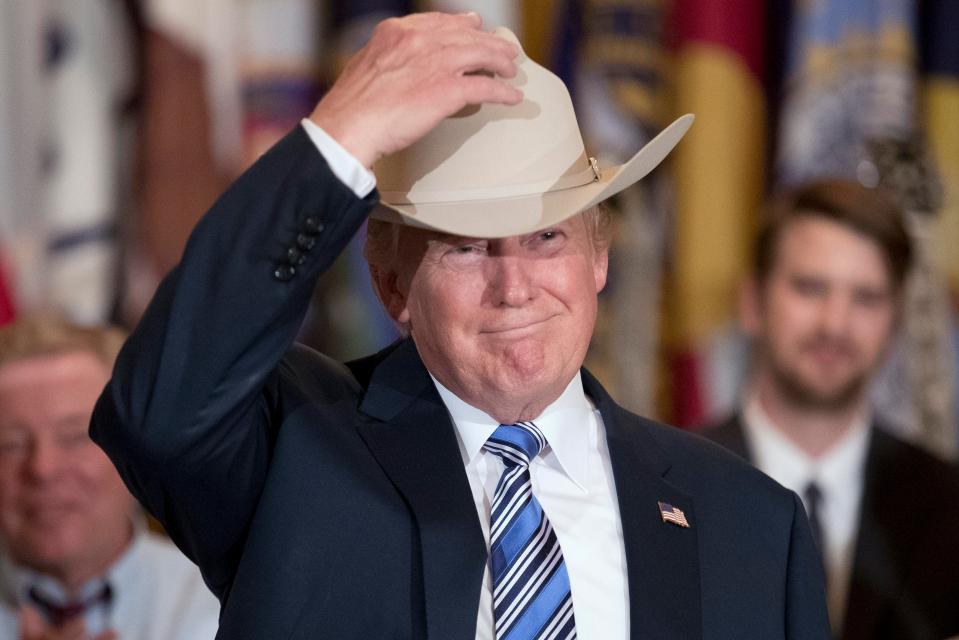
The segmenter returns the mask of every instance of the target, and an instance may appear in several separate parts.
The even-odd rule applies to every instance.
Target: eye
[[[86,430],[73,430],[59,434],[58,441],[63,448],[77,448],[84,445],[89,441]]]
[[[873,309],[878,308],[884,304],[888,298],[887,294],[883,291],[870,289],[859,289],[854,292],[853,299],[855,303],[864,308]]]
[[[818,279],[805,277],[796,277],[792,279],[791,284],[794,291],[803,296],[810,297],[821,296],[827,293],[828,287],[826,283]]]
[[[488,251],[488,242],[484,240],[473,240],[461,239],[461,241],[451,246],[447,251],[448,254],[457,255],[484,254]]]
[[[562,227],[553,227],[538,232],[528,237],[524,244],[528,250],[532,251],[541,256],[548,257],[556,254],[562,250],[566,245],[568,238],[567,232]]]
[[[0,455],[15,455],[26,450],[28,443],[28,439],[25,434],[17,432],[0,434]]]
[[[466,241],[447,248],[443,254],[443,262],[450,268],[458,269],[471,268],[477,266],[488,253],[488,245],[487,241],[477,240],[472,242]]]

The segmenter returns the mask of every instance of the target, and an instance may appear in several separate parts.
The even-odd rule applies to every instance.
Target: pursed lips
[[[544,318],[513,323],[500,326],[496,326],[482,329],[479,333],[486,334],[503,335],[522,332],[528,330],[532,331],[552,319],[556,315],[551,315]]]
[[[22,510],[28,517],[39,520],[54,518],[79,510],[84,506],[82,500],[75,498],[56,498],[45,500],[32,500],[23,505]]]

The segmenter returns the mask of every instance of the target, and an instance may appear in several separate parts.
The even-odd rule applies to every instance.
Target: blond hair
[[[0,328],[0,366],[12,362],[30,358],[76,352],[86,352],[94,355],[109,368],[111,368],[126,338],[126,332],[118,327],[108,326],[82,326],[71,322],[52,312],[37,312],[25,315]]]

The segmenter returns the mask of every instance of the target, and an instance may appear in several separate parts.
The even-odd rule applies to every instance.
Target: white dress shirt
[[[548,446],[529,466],[533,491],[549,518],[561,546],[569,576],[578,638],[585,640],[616,640],[628,638],[629,628],[628,584],[624,542],[616,493],[602,418],[584,394],[581,378],[578,372],[562,395],[534,420],[546,437]],[[491,500],[504,467],[501,459],[482,448],[499,424],[492,417],[462,401],[434,378],[434,382],[455,424],[460,448],[488,551]],[[362,199],[375,187],[375,176],[317,125],[305,118],[301,124],[336,176]],[[491,576],[487,564],[478,605],[476,640],[494,640]]]
[[[347,186],[360,198],[364,198],[372,191],[376,184],[375,175],[363,165],[324,130],[308,118],[302,118],[301,125],[328,164],[334,175]]]
[[[757,398],[753,395],[746,403],[744,413],[744,430],[750,451],[758,468],[784,486],[796,492],[805,501],[804,490],[810,482],[815,482],[821,493],[818,511],[824,542],[824,564],[828,576],[827,601],[833,632],[841,630],[855,550],[864,480],[864,469],[870,433],[870,421],[868,416],[859,416],[844,437],[824,454],[818,457],[811,457],[788,438],[771,420],[762,408]],[[804,502],[807,512],[810,506]]]
[[[548,445],[529,465],[533,491],[549,518],[561,546],[569,576],[578,638],[585,640],[615,640],[628,638],[629,615],[627,573],[621,521],[602,419],[585,395],[578,372],[562,395],[533,421],[544,432]],[[491,501],[504,467],[499,457],[484,450],[483,445],[500,424],[491,417],[463,401],[433,378],[437,389],[453,420],[479,519],[488,546]],[[492,585],[488,564],[483,579],[477,622],[476,640],[493,640]]]
[[[112,595],[110,601],[93,606],[83,615],[89,637],[108,629],[116,631],[120,640],[213,640],[218,628],[219,603],[202,581],[199,571],[172,543],[161,537],[138,528],[127,550],[104,574],[81,588],[81,593],[85,595],[97,592],[108,584]],[[21,603],[29,603],[28,592],[33,587],[51,602],[64,603],[66,594],[55,580],[12,563],[7,553],[0,553],[0,640],[20,638],[18,616]]]

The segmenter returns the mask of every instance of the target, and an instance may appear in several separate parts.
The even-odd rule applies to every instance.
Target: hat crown
[[[595,178],[585,150],[569,92],[560,78],[531,60],[521,51],[516,60],[518,74],[507,82],[523,90],[524,100],[518,105],[483,104],[469,107],[442,121],[427,135],[406,149],[381,159],[373,167],[382,201],[392,204],[463,202],[540,194],[554,189],[586,184]],[[514,34],[501,27],[496,33],[518,44]]]

